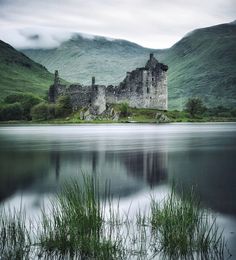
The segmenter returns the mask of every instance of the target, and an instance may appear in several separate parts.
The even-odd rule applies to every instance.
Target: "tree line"
[[[60,96],[55,104],[49,103],[45,100],[33,94],[29,93],[20,93],[18,94],[12,94],[8,96],[4,99],[2,104],[0,104],[0,121],[21,120],[28,120],[26,121],[35,120],[48,120],[56,118],[62,118],[67,116],[72,113],[72,108],[69,96]]]

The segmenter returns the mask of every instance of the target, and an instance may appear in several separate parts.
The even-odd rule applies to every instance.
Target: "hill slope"
[[[96,76],[96,82],[102,84],[117,84],[126,76],[126,71],[131,70],[139,66],[143,66],[149,56],[150,50],[142,47],[134,43],[122,40],[107,40],[106,38],[97,36],[93,39],[85,38],[78,34],[75,34],[73,38],[61,44],[58,48],[52,49],[42,49],[22,50],[26,55],[45,66],[52,72],[56,69],[58,69],[61,76],[71,82],[79,82],[85,84],[91,84],[91,76]]]
[[[178,107],[185,102],[186,97],[199,96],[210,106],[222,105],[227,106],[236,106],[236,25],[232,24],[224,24],[220,25],[196,30],[182,39],[166,52],[164,59],[169,66],[169,97],[172,107]]]
[[[200,96],[208,106],[214,106],[219,105],[232,106],[236,106],[236,24],[230,23],[196,30],[186,36],[172,47],[164,50],[153,50],[145,48],[133,43],[121,40],[108,40],[102,37],[96,37],[92,39],[88,39],[84,38],[79,35],[75,35],[72,39],[62,43],[60,47],[54,49],[46,50],[39,49],[33,50],[23,50],[24,53],[34,60],[46,66],[52,72],[57,68],[61,76],[70,81],[88,84],[91,82],[91,76],[96,76],[96,82],[102,84],[118,84],[125,76],[126,71],[132,70],[137,67],[143,66],[147,59],[150,52],[154,52],[157,58],[169,66],[168,78],[169,98],[169,109],[181,109],[184,105],[188,97],[196,96]]]
[[[30,92],[41,95],[45,95],[45,94],[53,80],[53,74],[49,73],[47,69],[41,65],[33,61],[22,53],[16,50],[5,42],[0,41],[0,100],[12,93],[19,92]]]

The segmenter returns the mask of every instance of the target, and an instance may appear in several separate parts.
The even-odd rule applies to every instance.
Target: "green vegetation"
[[[36,94],[42,96],[44,96],[49,87],[53,81],[53,75],[48,72],[46,68],[30,59],[22,53],[16,50],[5,42],[0,41],[0,102],[7,96],[11,94],[28,92]]]
[[[1,238],[0,241],[0,253],[1,259],[29,259],[29,256],[31,244],[31,240],[29,232],[25,224],[25,216],[23,212],[8,212],[2,211],[0,214],[0,234]]]
[[[44,102],[37,105],[32,108],[31,113],[32,119],[37,121],[38,120],[49,120],[47,119],[55,118],[55,113],[54,106],[52,107],[46,103],[45,104]]]
[[[186,104],[186,110],[193,119],[195,116],[203,114],[203,113],[206,109],[206,108],[203,104],[202,100],[199,98],[192,98],[188,99],[188,100]]]
[[[52,104],[44,102],[41,103],[31,108],[31,116],[33,120],[37,121],[41,121],[52,120],[56,118],[63,118],[70,115],[72,112],[72,107],[70,103],[70,97],[68,96],[62,96],[58,98],[58,100],[56,104]]]
[[[222,24],[215,26],[196,30],[188,34],[182,39],[169,49],[163,59],[169,66],[168,78],[169,94],[170,107],[180,110],[184,108],[186,101],[193,96],[197,96],[201,98],[204,103],[209,107],[222,106],[234,108],[236,104],[236,75],[236,47],[234,43],[236,40],[236,28],[235,24]]]
[[[219,122],[236,121],[236,112],[235,108],[231,109],[226,107],[220,106],[209,108],[207,109],[200,98],[190,98],[185,106],[187,108],[183,111],[174,110],[172,111],[161,111],[157,109],[130,108],[127,103],[115,104],[110,104],[105,114],[93,116],[87,120],[81,118],[81,113],[84,114],[85,112],[89,114],[89,110],[85,108],[73,112],[69,96],[63,96],[59,97],[56,103],[48,103],[42,99],[32,94],[13,94],[15,95],[10,95],[5,98],[5,103],[0,104],[0,121],[12,122],[22,122],[22,120],[27,120],[27,122],[54,123],[85,123],[87,122],[92,123],[127,123],[131,122],[144,123],[158,123],[181,122]]]
[[[52,254],[67,255],[71,257],[79,257],[83,259],[121,259],[120,256],[121,252],[118,243],[106,237],[104,223],[103,208],[101,200],[98,193],[97,184],[91,177],[84,177],[84,184],[83,186],[75,181],[70,184],[65,185],[61,193],[57,198],[57,206],[52,205],[52,214],[48,215],[44,215],[42,232],[40,236],[40,244],[47,254]]]
[[[65,117],[71,114],[72,112],[72,106],[70,101],[70,97],[66,95],[64,96],[60,96],[57,101],[56,112],[56,116],[59,117]]]
[[[17,103],[2,105],[0,107],[0,121],[20,120],[23,118],[23,108],[20,103],[16,102]]]
[[[43,101],[41,98],[33,94],[29,93],[20,93],[18,94],[12,94],[8,96],[4,99],[4,103],[6,104],[10,104],[19,103],[21,106],[23,110],[22,117],[18,119],[24,119],[29,120],[31,119],[31,115],[30,114],[33,107]]]
[[[223,259],[224,249],[225,244],[221,233],[219,233],[214,218],[210,219],[210,213],[204,210],[200,210],[199,204],[193,192],[188,193],[183,195],[182,199],[176,196],[172,190],[171,194],[163,201],[161,205],[154,200],[152,200],[151,213],[151,219],[152,231],[157,238],[164,253],[169,255],[175,259],[181,259],[187,255],[192,257],[196,252],[199,256],[207,256],[208,259],[215,259],[216,255],[219,259]]]
[[[127,117],[130,113],[129,112],[129,108],[128,103],[124,102],[126,103],[121,103],[120,106],[119,110],[120,108],[120,113],[121,117]]]
[[[222,235],[209,212],[200,208],[198,202],[192,193],[180,197],[172,190],[171,194],[162,202],[158,202],[152,197],[151,202],[151,209],[143,214],[138,210],[135,218],[131,219],[127,216],[122,217],[119,211],[119,205],[114,207],[111,194],[106,186],[103,197],[98,194],[98,183],[93,177],[84,177],[83,185],[74,179],[64,185],[61,191],[51,203],[50,211],[42,211],[41,227],[37,227],[33,244],[30,238],[30,233],[24,223],[24,213],[16,212],[7,219],[5,214],[0,215],[1,220],[0,229],[1,239],[0,248],[2,255],[9,259],[29,259],[37,254],[41,257],[48,259],[96,259],[100,260],[121,259],[130,259],[134,257],[141,259],[149,259],[158,255],[168,259],[192,259],[194,255],[201,259],[224,259],[226,253],[226,244]]]
[[[130,42],[119,40],[110,41],[101,37],[97,37],[93,40],[84,38],[79,35],[65,42],[59,48],[48,50],[37,49],[31,50],[24,50],[24,53],[34,60],[44,65],[53,73],[56,68],[64,78],[70,81],[79,82],[85,84],[91,84],[91,75],[96,75],[96,80],[98,84],[103,84],[107,85],[111,84],[116,85],[125,78],[125,73],[139,67],[143,67],[149,56],[152,51],[159,61],[169,65],[168,76],[168,84],[169,110],[183,110],[188,99],[194,96],[199,96],[208,107],[222,106],[231,108],[236,106],[236,30],[236,25],[231,23],[196,30],[188,34],[173,46],[171,48],[163,50],[151,50]]]

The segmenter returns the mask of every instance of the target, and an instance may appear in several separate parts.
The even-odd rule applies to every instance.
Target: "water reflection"
[[[82,174],[91,174],[99,179],[101,191],[104,191],[105,182],[110,179],[112,192],[116,197],[120,197],[120,207],[132,214],[139,207],[147,207],[151,188],[160,199],[170,190],[168,186],[173,179],[187,189],[194,185],[202,203],[211,208],[219,214],[229,214],[228,216],[222,215],[218,218],[229,242],[231,251],[235,256],[236,240],[236,205],[235,201],[236,193],[236,124],[179,124],[157,125],[111,125],[47,126],[8,126],[0,127],[0,201],[8,202],[11,207],[19,206],[23,200],[28,213],[37,217],[40,213],[40,208],[48,197],[52,197],[65,181],[69,181],[75,178],[82,182]],[[130,210],[130,204],[137,206]]]
[[[140,179],[144,181],[149,185],[152,187],[156,185],[167,178],[167,153],[149,152],[145,151],[145,152],[134,153],[126,155],[123,159],[128,173],[136,178]]]
[[[51,155],[50,157],[51,167],[54,167],[55,171],[55,178],[57,182],[59,180],[60,172],[60,153],[57,151],[52,151],[50,155]]]
[[[0,174],[0,201],[1,201],[12,195],[16,192],[20,190],[22,191],[28,189],[32,184],[38,180],[42,180],[47,176],[48,172],[48,164],[49,162],[48,153],[43,152],[33,153],[25,151],[20,153],[15,151],[0,151],[0,167],[1,165]]]
[[[0,200],[2,201],[13,195],[18,191],[26,192],[40,196],[53,193],[66,181],[76,178],[82,181],[82,173],[96,175],[101,183],[101,190],[105,189],[103,183],[110,179],[112,192],[117,196],[125,197],[130,196],[138,192],[166,182],[171,182],[173,178],[187,188],[195,184],[203,203],[216,211],[236,215],[236,206],[234,202],[236,195],[236,165],[234,161],[236,157],[236,124],[171,124],[169,125],[101,125],[57,126],[10,126],[0,128],[0,163],[1,167],[0,182]]]
[[[129,195],[133,192],[139,190],[147,185],[151,187],[156,185],[167,178],[167,153],[149,152],[146,151],[129,153],[125,152],[116,152],[104,151],[100,152],[96,151],[85,152],[77,151],[65,152],[51,151],[50,160],[51,173],[54,173],[55,179],[59,184],[59,185],[75,177],[81,179],[83,174],[90,174],[99,178],[100,184],[110,180],[113,194],[119,196],[125,196]]]

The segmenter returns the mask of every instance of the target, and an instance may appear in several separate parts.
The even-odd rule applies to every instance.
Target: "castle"
[[[167,77],[168,66],[158,62],[154,55],[150,53],[150,57],[145,66],[146,67],[139,68],[127,73],[125,79],[117,86],[111,86],[97,85],[95,82],[95,77],[92,77],[92,84],[89,86],[83,86],[80,84],[73,84],[67,87],[61,84],[59,78],[58,71],[55,71],[55,75],[54,84],[50,86],[49,93],[49,102],[56,102],[57,98],[62,95],[68,95],[70,98],[72,106],[74,111],[84,108],[88,108],[92,114],[96,114],[98,115],[102,113],[106,110],[107,105],[111,104],[127,102],[130,107],[143,108],[155,108],[161,110],[167,110],[168,106]]]

